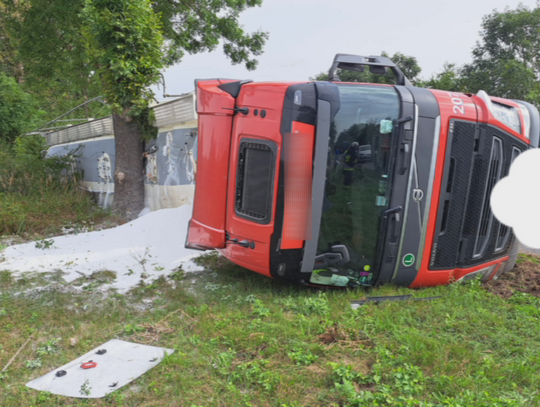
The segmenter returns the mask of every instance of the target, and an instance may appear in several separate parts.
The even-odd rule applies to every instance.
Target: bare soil
[[[518,262],[513,270],[503,275],[497,280],[489,281],[483,285],[489,291],[504,298],[508,298],[512,296],[515,291],[527,293],[540,298],[540,257],[533,255],[520,255]]]

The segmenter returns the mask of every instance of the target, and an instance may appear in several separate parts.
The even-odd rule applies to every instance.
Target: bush
[[[105,216],[105,212],[95,206],[89,194],[79,188],[80,173],[73,173],[72,166],[73,154],[61,157],[42,158],[43,141],[35,137],[25,138],[11,146],[5,143],[0,143],[0,234],[47,233],[59,231],[61,226],[67,222],[77,223],[90,220]]]
[[[15,139],[14,147],[15,154],[19,157],[32,157],[37,159],[42,158],[42,152],[47,149],[47,143],[45,137],[38,135],[28,135],[24,136],[20,136]]]
[[[0,72],[0,140],[11,142],[29,126],[29,118],[35,110],[34,103],[30,94],[25,93],[13,78],[7,76]]]

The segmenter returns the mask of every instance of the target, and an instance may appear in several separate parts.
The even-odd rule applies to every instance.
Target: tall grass
[[[105,212],[96,207],[90,195],[79,187],[80,174],[73,171],[71,165],[73,158],[69,156],[61,157],[43,158],[38,154],[4,143],[0,143],[0,235],[13,234],[43,234],[54,233],[63,224],[69,222],[97,221],[106,216]]]

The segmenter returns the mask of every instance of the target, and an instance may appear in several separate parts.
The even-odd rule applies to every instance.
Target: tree
[[[180,61],[185,52],[192,54],[214,50],[222,41],[224,54],[235,64],[245,63],[247,69],[251,70],[256,68],[257,62],[254,57],[262,54],[263,47],[268,36],[266,32],[259,30],[252,33],[246,33],[239,24],[238,19],[241,13],[249,8],[262,5],[262,0],[213,0],[183,1],[157,0],[152,3],[155,13],[161,16],[162,29],[166,47],[164,64],[169,65]]]
[[[87,0],[83,13],[88,51],[102,84],[105,98],[112,107],[116,150],[115,193],[114,209],[130,218],[135,218],[144,205],[143,164],[143,137],[156,136],[151,127],[152,117],[149,106],[153,96],[148,86],[158,81],[163,62],[162,53],[163,40],[159,18],[154,12],[149,0]]]
[[[156,131],[152,126],[153,114],[149,107],[153,94],[148,87],[158,81],[160,68],[179,61],[185,51],[193,53],[214,49],[223,40],[225,53],[233,63],[245,62],[247,69],[255,69],[256,61],[251,57],[261,53],[267,35],[261,31],[247,35],[240,27],[238,21],[239,13],[247,8],[262,4],[262,0],[203,0],[192,2],[161,0],[152,2],[148,0],[86,0],[82,14],[84,31],[87,41],[88,54],[99,78],[106,99],[113,109],[116,150],[115,194],[113,209],[129,218],[135,218],[144,205],[143,162],[143,138],[155,137]]]
[[[156,134],[151,126],[152,116],[148,106],[154,95],[147,88],[158,80],[160,68],[180,62],[184,53],[195,53],[213,50],[220,44],[233,64],[244,63],[249,70],[256,67],[256,56],[261,54],[267,35],[261,31],[246,33],[240,26],[238,19],[242,11],[262,4],[262,0],[62,0],[0,0],[0,70],[14,77],[47,108],[51,119],[89,99],[103,94],[112,108],[116,135],[117,170],[115,201],[115,209],[131,217],[136,216],[142,208],[144,187],[142,173],[142,159],[143,137],[149,138]],[[92,106],[86,113],[98,118],[106,109]]]
[[[33,101],[30,95],[24,92],[14,79],[0,72],[0,140],[6,141],[12,143],[15,139],[24,129],[28,129],[28,119],[32,114],[35,108]]]
[[[452,91],[457,92],[464,91],[463,87],[461,74],[461,70],[457,68],[455,64],[451,63],[445,63],[442,72],[436,74],[424,83],[424,86],[430,88],[434,89]]]
[[[8,6],[8,4],[5,4],[5,0],[0,0],[0,72],[1,72],[7,75],[15,77],[22,76],[22,72],[20,72],[20,66],[17,65],[16,61],[17,51],[18,47],[16,43],[16,38],[10,35],[9,30],[9,22],[15,18],[12,14],[14,12]]]
[[[339,75],[342,82],[355,82],[374,83],[395,84],[396,82],[394,74],[390,71],[384,75],[372,74],[367,67],[366,67],[364,72],[360,72],[343,70],[339,70]],[[390,58],[403,73],[412,84],[416,85],[420,83],[419,75],[421,71],[421,69],[416,58],[411,56],[407,56],[397,51],[391,58],[384,50],[381,54],[381,56]],[[323,72],[310,79],[324,81],[328,80],[328,73]]]
[[[0,0],[0,36],[3,40],[0,44],[0,70],[15,78],[25,91],[32,94],[34,99],[49,114],[43,118],[45,123],[86,101],[102,94],[100,82],[92,77],[92,70],[86,50],[84,37],[82,31],[82,20],[79,15],[84,4],[82,0]],[[110,114],[110,110],[102,104],[96,103],[84,107],[86,117],[102,117]],[[81,111],[74,113],[80,118]]]
[[[508,98],[525,100],[535,104],[540,104],[540,32],[539,28],[540,14],[540,6],[530,9],[524,5],[520,5],[514,10],[507,9],[503,12],[495,11],[484,17],[482,25],[481,39],[473,50],[473,59],[472,63],[465,65],[461,72],[463,85],[467,91],[475,93],[479,90],[483,90],[492,95]]]

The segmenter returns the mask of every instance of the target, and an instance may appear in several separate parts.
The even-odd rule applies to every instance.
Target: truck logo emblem
[[[416,202],[418,202],[422,200],[424,195],[424,192],[420,189],[414,189],[413,192],[413,200]]]
[[[408,253],[403,257],[402,262],[405,267],[409,267],[413,265],[415,261],[415,257],[412,253]]]

